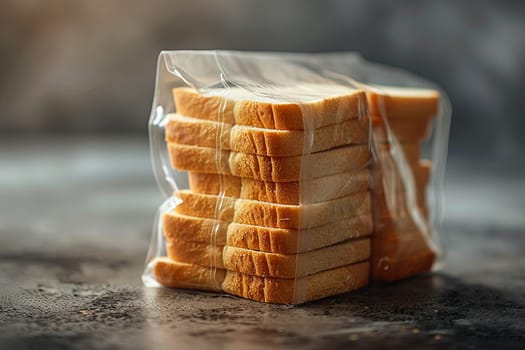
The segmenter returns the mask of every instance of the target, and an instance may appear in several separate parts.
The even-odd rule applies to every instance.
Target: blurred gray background
[[[0,135],[47,133],[71,134],[132,133],[146,136],[146,125],[152,98],[156,57],[161,49],[212,49],[271,50],[317,52],[346,50],[359,52],[369,60],[408,69],[441,85],[449,94],[454,106],[450,151],[450,157],[483,162],[489,159],[510,166],[523,162],[525,119],[523,112],[525,108],[525,5],[523,1],[306,1],[302,0],[282,1],[210,0],[174,1],[105,1],[3,0],[0,5]]]
[[[356,349],[389,345],[399,348],[465,347],[470,348],[523,348],[525,296],[525,115],[525,1],[471,1],[277,0],[119,0],[0,0],[0,348],[20,349],[100,348],[167,349],[209,347],[246,349],[261,346],[336,349],[348,345]],[[357,51],[370,61],[405,68],[441,85],[450,95],[454,109],[446,177],[444,226],[431,234],[448,247],[442,272],[383,288],[375,287],[301,308],[277,308],[209,295],[144,288],[140,279],[157,209],[164,199],[156,187],[149,160],[147,125],[152,100],[157,56],[162,49],[225,49],[315,52]]]

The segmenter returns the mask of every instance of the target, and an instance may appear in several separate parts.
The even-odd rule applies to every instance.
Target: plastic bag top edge
[[[232,99],[252,99],[256,101],[281,103],[292,102],[310,102],[335,95],[357,92],[361,90],[386,96],[393,95],[397,96],[407,94],[420,96],[437,94],[439,99],[450,105],[447,95],[439,86],[402,69],[369,62],[354,52],[312,53],[295,53],[261,52],[189,50],[181,51],[162,51],[161,55],[164,59],[167,70],[181,80],[179,86],[189,87],[206,96],[223,96]],[[274,67],[276,62],[280,63],[280,67]],[[446,112],[450,108],[441,108]],[[355,77],[349,73],[356,72]]]
[[[297,52],[287,51],[255,50],[251,51],[235,50],[212,49],[212,50],[203,49],[177,50],[164,49],[160,51],[159,55],[181,55],[204,56],[211,55],[209,56],[218,55],[236,55],[249,57],[254,56],[262,56],[273,57],[277,59],[281,58],[285,56],[288,58],[296,58],[304,56],[315,56],[330,57],[343,55],[354,58],[356,60],[362,60],[363,58],[359,52],[353,51],[343,51],[321,52],[309,52],[305,51]]]
[[[362,94],[363,90],[340,85],[335,85],[297,84],[299,85],[265,86],[260,85],[256,86],[235,86],[224,88],[218,88],[214,87],[202,89],[191,89],[206,97],[210,97],[215,96],[228,98],[230,100],[237,101],[248,100],[256,102],[263,102],[279,104],[280,103],[311,103],[330,98]]]
[[[307,63],[314,67],[319,68],[319,64],[326,65],[337,66],[343,62],[346,69],[351,68],[355,65],[366,66],[368,71],[374,73],[369,80],[374,80],[375,76],[382,74],[394,77],[402,77],[399,82],[403,87],[407,82],[413,85],[416,83],[437,87],[437,85],[403,68],[387,65],[366,60],[360,53],[353,51],[313,52],[261,51],[220,50],[219,50],[162,50],[159,55],[169,57],[174,61],[186,58],[198,59],[202,57],[229,59],[233,57],[238,57],[248,59],[260,58],[270,61],[279,61],[284,60],[296,62]],[[334,69],[335,73],[339,70]],[[390,85],[386,83],[383,85]]]
[[[355,92],[358,87],[347,82],[343,84],[330,78],[329,76],[321,74],[316,66],[309,66],[307,61],[303,59],[295,59],[303,56],[296,54],[259,53],[247,52],[217,51],[166,51],[161,53],[167,71],[180,79],[180,84],[194,89],[205,95],[230,95],[234,99],[253,99],[272,102],[309,102],[326,98],[330,95],[341,95]]]

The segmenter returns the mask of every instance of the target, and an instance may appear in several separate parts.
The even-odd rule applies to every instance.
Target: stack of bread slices
[[[419,141],[427,136],[430,117],[425,120],[425,126],[419,125],[420,117],[410,118],[407,112],[416,104],[409,99],[389,100],[380,95],[353,89],[319,87],[294,98],[294,103],[279,100],[279,92],[268,96],[249,94],[240,89],[221,90],[203,95],[189,88],[175,88],[173,94],[177,114],[169,114],[166,126],[166,139],[172,167],[188,173],[189,189],[174,193],[181,203],[162,217],[167,255],[154,261],[153,273],[158,282],[165,286],[221,291],[259,301],[289,304],[298,304],[364,287],[371,276],[379,280],[393,280],[428,270],[434,259],[433,251],[425,244],[426,230],[408,215],[413,206],[406,193],[415,198],[422,213],[426,215],[424,188],[428,179],[428,164],[419,160]],[[398,168],[394,152],[401,152],[416,183],[416,192],[406,188],[403,169]],[[418,259],[413,268],[410,261],[428,252],[433,255],[422,264]],[[406,235],[399,223],[404,221],[414,233]],[[393,192],[389,183],[393,178],[398,184]],[[386,107],[388,118],[376,109]],[[398,103],[404,114],[397,119]],[[282,91],[288,99],[294,92]],[[392,143],[388,133],[394,134],[396,141]],[[406,206],[403,213],[398,213],[401,204]]]
[[[378,281],[393,281],[409,277],[430,270],[436,258],[436,248],[430,235],[429,218],[429,210],[427,206],[426,190],[431,172],[431,161],[421,158],[420,144],[431,134],[433,117],[437,116],[440,96],[437,90],[382,87],[379,92],[367,92],[370,118],[372,119],[373,143],[375,149],[386,148],[390,151],[380,154],[371,165],[371,186],[373,195],[374,229],[372,248],[371,279]]]
[[[173,90],[177,114],[170,115],[166,128],[166,138],[172,165],[176,169],[188,172],[190,190],[177,192],[183,202],[165,216],[163,225],[169,261],[155,265],[156,278],[164,285],[179,286],[186,279],[186,272],[199,270],[192,277],[212,276],[210,285],[208,277],[202,278],[205,286],[255,300],[288,304],[301,303],[352,290],[367,285],[369,278],[373,222],[370,191],[369,163],[371,158],[369,147],[370,121],[366,112],[366,96],[363,91],[347,89],[321,90],[304,97],[301,104],[281,102],[276,97],[243,96],[242,91],[228,90],[228,96],[205,97],[190,89],[183,88]]]

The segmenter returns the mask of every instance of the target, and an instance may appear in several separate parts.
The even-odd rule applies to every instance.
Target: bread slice
[[[376,116],[384,115],[390,120],[423,119],[428,119],[437,115],[440,97],[439,91],[431,89],[420,89],[397,87],[376,85],[377,90],[367,92],[368,106],[371,115]]]
[[[152,271],[153,275],[157,282],[166,287],[170,287],[192,289],[211,291],[221,291],[223,282],[227,271],[224,270],[201,266],[175,261],[166,257],[157,257],[153,263]]]
[[[399,258],[387,256],[373,256],[371,263],[371,280],[379,282],[393,282],[411,277],[430,271],[436,258],[436,253],[432,251],[427,250],[414,255]]]
[[[373,145],[376,149],[378,159],[375,161],[382,162],[389,160],[393,160],[394,154],[398,152],[402,152],[407,163],[410,164],[417,164],[421,157],[420,147],[419,143],[414,142],[410,143],[398,143],[399,147],[395,147],[393,144],[387,143],[379,143],[377,142]]]
[[[366,94],[362,91],[339,86],[315,85],[308,86],[304,85],[287,88],[274,88],[271,96],[265,91],[248,91],[240,88],[220,89],[214,89],[207,91],[206,95],[189,88],[173,88],[173,95],[176,109],[178,114],[196,118],[268,129],[293,130],[314,129],[367,115],[366,104]],[[303,119],[307,121],[306,126]]]
[[[365,168],[308,180],[289,182],[273,182],[225,175],[198,173],[189,172],[188,176],[190,189],[195,192],[200,193],[217,195],[221,193],[227,196],[283,204],[300,204],[301,200],[313,203],[326,201],[346,196],[353,193],[367,191],[370,185],[369,168]]]
[[[389,231],[385,228],[374,233],[372,241],[372,279],[376,281],[393,281],[402,279],[416,275],[430,270],[436,257],[436,251],[427,230],[415,226],[411,232],[409,228],[396,227],[395,230]]]
[[[375,218],[388,217],[388,216],[396,218],[409,214],[412,208],[425,208],[427,205],[425,187],[421,188],[415,188],[414,198],[414,202],[412,202],[408,192],[400,191],[386,194],[386,192],[373,193],[372,200],[373,213]]]
[[[428,138],[430,134],[432,125],[432,119],[419,118],[406,120],[389,120],[386,124],[383,119],[379,117],[372,117],[372,121],[373,139],[377,142],[390,142],[388,130],[401,142],[412,143],[419,142]]]
[[[303,156],[279,157],[274,157],[218,150],[214,148],[191,146],[169,143],[168,148],[171,163],[174,168],[180,170],[205,173],[216,173],[276,182],[291,182],[303,179],[316,178],[367,167],[370,155],[367,145],[359,145],[347,146]]]
[[[188,176],[190,189],[195,192],[207,194],[217,194],[222,193],[227,196],[285,204],[299,204],[303,193],[303,201],[308,201],[309,203],[325,201],[341,197],[355,192],[364,191],[370,186],[369,182],[368,169],[365,168],[308,180],[289,182],[280,182],[264,181],[248,178],[244,178],[225,175],[189,172]],[[417,186],[424,187],[428,181],[431,163],[419,162],[419,146],[415,144],[401,144],[407,160],[411,166]],[[389,145],[381,145],[380,153],[382,162],[394,162],[390,154]],[[381,173],[379,172],[376,177],[377,186],[376,191],[381,193],[383,190]],[[396,188],[403,188],[403,184],[399,180]]]
[[[368,213],[352,217],[344,218],[324,225],[302,230],[292,229],[282,229],[242,224],[184,215],[174,212],[169,212],[163,215],[162,222],[164,235],[167,243],[175,241],[181,241],[205,243],[221,246],[227,245],[247,249],[284,254],[292,254],[310,251],[342,242],[351,239],[363,238],[371,235],[373,228],[372,214]]]
[[[263,252],[234,247],[225,246],[222,257],[224,265],[228,270],[241,272],[246,274],[266,277],[267,276],[283,278],[295,278],[302,277],[326,270],[367,260],[370,258],[370,239],[359,239],[346,241],[338,244],[299,254],[282,254]]]
[[[181,262],[195,264],[201,266],[211,266],[219,268],[224,268],[223,253],[224,245],[219,245],[211,244],[208,242],[204,243],[200,242],[181,240],[166,240],[166,248],[167,256],[171,259]]]
[[[233,112],[235,101],[225,97],[227,91],[223,89],[214,89],[208,92],[206,96],[193,89],[185,87],[173,88],[172,92],[176,110],[178,114],[201,119],[217,121],[233,124],[235,124],[235,118]]]
[[[302,200],[309,203],[321,202],[343,197],[352,193],[364,191],[375,185],[370,184],[369,170],[365,168],[308,180],[289,182],[279,182],[265,181],[248,178],[244,178],[226,175],[188,172],[189,187],[193,192],[216,195],[220,193],[232,197],[284,204],[300,204]],[[407,144],[407,159],[409,159],[416,187],[422,189],[426,187],[430,174],[430,162],[418,162],[418,158],[411,159],[418,154],[416,145]],[[381,172],[376,172],[376,183],[374,191],[378,193],[384,192],[385,181]],[[393,185],[400,191],[404,191],[404,185],[399,178]],[[393,174],[400,174],[397,170]],[[385,158],[390,157],[385,154]]]
[[[376,166],[376,168],[371,171],[371,187],[374,193],[383,193],[387,189],[398,191],[406,191],[405,185],[406,177],[402,175],[397,164],[396,165],[391,158],[388,162],[384,162]],[[422,159],[417,162],[408,164],[410,172],[412,176],[415,188],[419,190],[424,190],[429,183],[432,164],[429,160]]]
[[[374,218],[374,234],[377,235],[386,232],[412,232],[421,230],[421,225],[427,228],[429,224],[428,209],[425,205],[420,207],[412,208],[401,215],[393,216],[395,215],[386,215],[380,216],[376,215]],[[416,211],[419,215],[419,219],[414,215]],[[417,221],[421,218],[421,222]]]
[[[183,116],[171,113],[166,126],[166,140],[173,143],[216,148],[238,152],[271,156],[292,156],[318,152],[345,145],[368,143],[370,120],[366,118],[358,118],[312,130],[310,135],[304,130],[285,130],[267,129],[216,122]],[[305,140],[309,142],[309,146],[305,148]]]
[[[162,215],[162,228],[166,242],[181,241],[213,244],[222,246],[226,245],[229,228],[231,222],[186,215],[178,213],[174,211],[170,211]]]
[[[406,231],[384,231],[380,233],[375,233],[372,237],[372,250],[374,256],[386,256],[398,258],[416,255],[425,251],[434,250],[434,247],[426,229],[422,230]]]
[[[286,279],[248,275],[241,273],[177,262],[161,256],[153,262],[153,274],[156,280],[165,287],[180,288],[187,288],[212,291],[220,291],[217,285],[221,286],[223,291],[238,296],[256,301],[280,304],[299,304],[351,291],[366,286],[369,280],[370,268],[369,262],[358,263],[324,271],[301,278],[293,279]]]
[[[302,278],[292,279],[284,279],[269,277],[263,277],[228,271],[223,282],[223,290],[228,293],[249,299],[263,302],[281,304],[300,304],[344,293],[364,287],[368,284],[370,269],[369,261],[360,263],[354,264],[323,271]]]
[[[268,252],[264,252],[236,247],[213,245],[207,243],[184,241],[167,241],[166,246],[168,257],[173,260],[204,266],[211,266],[263,277],[268,276],[282,278],[289,278],[302,277],[325,270],[370,259],[370,239],[366,239],[350,240],[330,246],[307,252],[296,254],[283,254]]]
[[[370,192],[361,192],[352,194],[348,196],[329,201],[304,205],[286,205],[225,197],[201,194],[184,190],[175,193],[183,201],[174,210],[181,214],[221,220],[252,225],[288,229],[296,229],[320,226],[346,217],[350,217],[371,212]]]

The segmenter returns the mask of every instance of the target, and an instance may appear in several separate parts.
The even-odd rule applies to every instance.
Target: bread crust
[[[234,101],[226,99],[222,96],[205,96],[190,88],[183,87],[173,89],[172,92],[176,110],[179,114],[207,120],[218,121],[232,124],[235,123],[235,118],[233,112]]]
[[[274,182],[216,174],[194,173],[188,173],[190,190],[198,193],[218,195],[220,193],[232,197],[284,204],[300,204],[302,200],[309,203],[314,203],[336,199],[357,192],[368,191],[370,184],[369,170],[365,168],[308,180],[289,182]]]
[[[353,144],[368,144],[370,121],[366,118],[347,120],[337,124],[326,126],[312,130],[310,136],[303,130],[283,130],[267,129],[216,122],[172,114],[169,117],[165,133],[166,141],[179,144],[217,148],[243,153],[282,157],[300,155],[328,150],[336,147]],[[304,147],[305,139],[312,142],[309,147]]]
[[[370,266],[369,262],[363,262],[332,269],[324,271],[298,279],[283,279],[268,277],[263,277],[244,274],[237,272],[228,272],[223,283],[223,290],[231,294],[262,302],[281,304],[299,304],[331,296],[348,292],[366,286],[369,280]]]
[[[307,252],[298,254],[282,254],[263,252],[235,247],[225,246],[222,254],[224,266],[229,270],[241,272],[246,274],[266,277],[266,276],[282,278],[297,278],[302,277],[326,270],[367,260],[370,258],[370,239],[359,239],[357,240],[350,240],[330,246]]]
[[[376,256],[371,259],[371,280],[379,282],[391,282],[404,279],[430,271],[436,259],[436,253],[432,251],[427,250],[414,255],[398,258],[387,256]]]
[[[221,291],[223,282],[226,274],[225,270],[211,268],[185,263],[178,262],[165,257],[157,257],[152,264],[152,273],[157,282],[166,287],[193,289],[211,291]]]
[[[172,166],[178,170],[205,173],[215,173],[275,182],[293,182],[302,179],[317,178],[353,170],[366,168],[370,159],[370,153],[367,145],[357,145],[347,146],[303,156],[279,157],[273,157],[220,150],[213,148],[191,146],[169,143],[168,150]]]
[[[196,91],[188,88],[176,88],[172,90],[177,113],[191,117],[224,122],[234,124],[251,126],[260,128],[284,130],[302,130],[310,128],[314,129],[367,115],[366,103],[366,94],[360,90],[356,90],[347,94],[327,98],[317,101],[306,103],[261,102],[250,100],[239,100],[235,101],[224,96],[203,96]],[[303,115],[312,121],[305,126]],[[227,91],[221,91],[226,95]]]
[[[211,266],[223,269],[224,267],[223,255],[224,245],[217,245],[206,242],[205,243],[201,242],[181,240],[166,240],[166,247],[167,255],[170,259],[181,262],[194,264],[201,266]]]
[[[373,235],[372,237],[373,257],[388,257],[396,259],[410,257],[426,251],[434,251],[434,246],[428,235],[427,229],[426,228],[422,230],[418,229],[413,231],[385,231]]]
[[[390,160],[377,165],[375,169],[371,171],[371,188],[374,193],[384,193],[386,188],[390,189],[390,191],[406,191],[406,179],[402,174],[399,167],[394,163],[392,159],[388,159]],[[429,182],[431,173],[431,162],[427,160],[422,159],[414,163],[407,164],[407,171],[409,171],[412,177],[414,188],[418,191],[424,191]]]
[[[432,128],[432,119],[429,118],[425,119],[421,119],[417,118],[409,121],[403,120],[390,120],[386,123],[381,117],[372,117],[372,122],[373,138],[375,142],[382,142],[380,143],[390,142],[389,136],[394,136],[399,142],[412,143],[416,143],[426,139],[430,136]]]
[[[287,279],[247,275],[243,273],[181,263],[161,256],[153,262],[153,273],[157,281],[165,287],[194,289],[212,291],[222,291],[245,298],[261,302],[280,304],[299,304],[351,291],[366,286],[369,280],[370,268],[369,261],[335,268],[297,279]],[[215,287],[220,281],[219,288]]]
[[[173,212],[163,214],[162,223],[164,235],[167,243],[183,241],[203,243],[220,246],[226,245],[253,250],[285,254],[303,253],[342,242],[347,240],[367,237],[372,234],[373,226],[372,214],[368,213],[335,221],[324,225],[302,230],[292,229],[282,229],[242,224],[183,215]]]
[[[292,229],[315,227],[344,218],[371,212],[371,201],[369,192],[360,192],[344,197],[329,201],[304,205],[287,205],[209,195],[199,194],[189,191],[183,190],[175,193],[183,201],[174,209],[177,213],[188,215],[259,226]]]
[[[169,258],[176,261],[203,266],[215,267],[263,277],[292,278],[302,277],[322,271],[367,260],[370,258],[370,238],[364,238],[355,240],[349,240],[329,246],[306,252],[294,254],[284,254],[260,251],[230,246],[211,245],[207,242],[175,241],[170,241],[165,244]]]
[[[384,91],[367,91],[367,98],[369,111],[372,116],[380,116],[384,113],[389,120],[397,120],[428,119],[437,115],[439,105],[440,95],[437,90],[425,90],[428,92],[424,95],[414,95],[400,94],[388,89]]]

